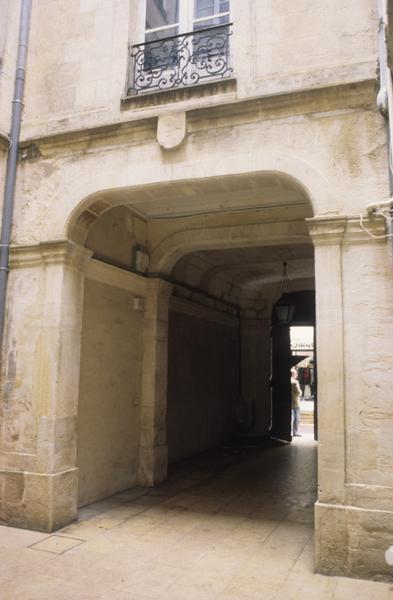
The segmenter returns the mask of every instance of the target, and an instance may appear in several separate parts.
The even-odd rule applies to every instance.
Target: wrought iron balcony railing
[[[130,57],[132,61],[130,71],[129,94],[138,94],[142,92],[166,90],[193,85],[209,80],[222,79],[230,76],[233,70],[230,63],[230,37],[232,33],[232,24],[216,26],[133,46]]]

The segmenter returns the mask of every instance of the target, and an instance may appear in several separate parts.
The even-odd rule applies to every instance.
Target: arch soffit
[[[97,201],[98,197],[106,190],[109,196],[111,191],[124,190],[124,200],[121,193],[114,203],[107,205],[104,211],[117,205],[126,204],[127,189],[163,183],[170,183],[203,180],[207,180],[206,173],[212,178],[239,175],[250,175],[263,172],[285,177],[292,180],[303,191],[311,206],[314,215],[324,212],[337,210],[338,203],[331,190],[327,179],[312,165],[296,156],[284,153],[280,154],[264,147],[263,152],[252,154],[233,154],[225,160],[219,161],[208,160],[186,165],[182,164],[176,164],[166,170],[165,177],[149,181],[139,181],[137,172],[133,182],[125,181],[129,176],[130,169],[125,169],[123,173],[108,172],[104,169],[93,177],[87,177],[70,185],[67,192],[68,198],[83,197],[72,209],[64,203],[64,233],[66,237],[72,237],[72,230],[82,212]],[[151,172],[154,177],[153,168]]]
[[[191,252],[206,250],[263,246],[282,245],[284,239],[286,245],[295,244],[303,244],[311,241],[304,223],[304,231],[299,231],[298,227],[293,227],[294,223],[298,225],[299,221],[293,222],[261,223],[242,225],[224,226],[180,231],[169,236],[155,248],[151,256],[150,271],[170,274],[175,264],[182,256]]]

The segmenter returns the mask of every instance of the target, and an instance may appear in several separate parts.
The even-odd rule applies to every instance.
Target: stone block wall
[[[238,377],[238,340],[237,319],[220,314],[213,309],[205,309],[176,299],[178,303],[174,302],[170,311],[168,337],[168,372],[167,417],[168,453],[170,463],[196,454],[230,439],[235,434],[237,423],[237,407],[239,400]]]
[[[79,469],[79,505],[83,505],[111,495],[136,484],[138,479],[138,454],[139,446],[142,327],[143,313],[134,310],[133,297],[129,292],[99,282],[87,280],[85,288],[81,350],[81,366],[78,411],[78,446],[77,465]]]

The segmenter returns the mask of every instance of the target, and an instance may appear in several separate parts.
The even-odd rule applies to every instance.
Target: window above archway
[[[230,44],[231,29],[230,18],[230,0],[143,0],[141,8],[144,16],[144,42],[134,45],[131,52],[130,75],[128,94],[136,94],[168,90],[226,78],[231,75]]]

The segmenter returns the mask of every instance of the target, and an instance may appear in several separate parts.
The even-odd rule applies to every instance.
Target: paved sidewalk
[[[306,428],[305,434],[291,445],[276,448],[258,447],[251,442],[245,447],[228,446],[178,465],[168,481],[154,490],[136,488],[80,510],[80,521],[51,535],[0,526],[0,600],[104,600],[378,600],[393,600],[393,594],[388,584],[317,575],[313,574],[313,503],[315,498],[316,446]]]

